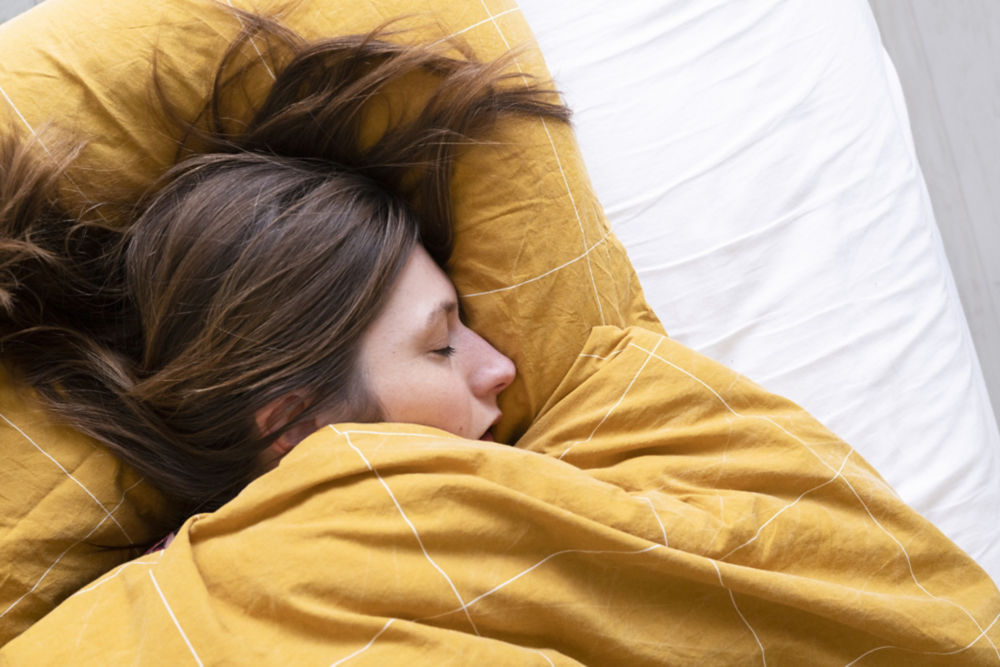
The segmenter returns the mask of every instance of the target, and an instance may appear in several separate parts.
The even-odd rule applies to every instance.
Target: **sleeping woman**
[[[973,562],[901,502],[856,453],[796,407],[651,329],[591,326],[515,449],[394,428],[332,430],[298,445],[324,423],[396,421],[428,425],[474,440],[492,440],[499,396],[516,375],[513,362],[463,322],[460,299],[446,274],[453,229],[449,193],[452,159],[464,143],[483,140],[498,118],[515,114],[567,119],[546,91],[504,71],[507,60],[485,64],[427,47],[393,45],[384,32],[306,44],[271,21],[244,14],[246,30],[223,58],[205,112],[183,124],[178,162],[135,202],[121,227],[104,224],[100,208],[72,209],[59,184],[71,183],[74,149],[40,157],[36,145],[0,142],[0,360],[63,421],[100,441],[161,490],[171,504],[173,527],[193,513],[227,507],[189,520],[170,549],[128,563],[80,589],[0,651],[0,664],[196,661],[200,664],[340,664],[366,652],[372,664],[842,664],[911,664],[913,657],[995,664],[1000,644],[1000,594]],[[389,105],[408,76],[435,83],[416,111],[400,115]],[[264,81],[268,92],[248,114],[239,102]],[[165,93],[153,86],[168,119],[180,117]],[[274,77],[249,56],[261,44]],[[248,484],[297,447],[267,479]],[[16,595],[33,596],[32,580]]]
[[[487,64],[445,56],[431,47],[393,45],[377,33],[307,44],[267,19],[245,15],[246,30],[227,52],[218,70],[213,96],[199,121],[185,125],[183,157],[134,208],[128,224],[118,230],[69,213],[58,204],[58,182],[74,156],[69,150],[58,169],[37,158],[31,146],[7,141],[1,161],[0,350],[3,362],[67,423],[105,444],[160,489],[176,510],[176,519],[223,504],[318,427],[333,422],[402,421],[437,427],[467,438],[489,440],[500,414],[496,396],[514,379],[514,363],[463,323],[460,301],[443,268],[451,250],[450,168],[458,146],[483,136],[499,116],[525,113],[566,120],[567,109],[546,100],[546,91],[504,73],[505,61]],[[381,105],[386,125],[377,141],[361,120],[361,109],[385,104],[384,91],[408,76],[435,76],[437,86],[416,118],[393,118],[393,110]],[[236,62],[250,40],[269,42],[276,77],[266,98],[247,121],[234,121],[226,103],[259,71]],[[164,93],[155,88],[168,114],[174,113]]]

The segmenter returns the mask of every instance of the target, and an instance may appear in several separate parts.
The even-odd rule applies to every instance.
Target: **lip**
[[[493,429],[500,420],[502,416],[502,413],[496,416],[496,417],[484,433],[478,440],[489,442],[496,442],[495,437],[493,433]]]

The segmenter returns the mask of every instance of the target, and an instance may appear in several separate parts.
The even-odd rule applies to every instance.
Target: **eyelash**
[[[453,346],[448,345],[448,346],[439,349],[433,350],[433,354],[434,353],[443,357],[450,357],[455,354],[456,350]]]

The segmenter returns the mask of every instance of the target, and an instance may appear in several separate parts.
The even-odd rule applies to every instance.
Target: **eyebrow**
[[[457,301],[449,299],[441,302],[434,308],[429,313],[423,329],[424,333],[429,333],[437,321],[442,315],[446,316],[458,310],[459,306]]]

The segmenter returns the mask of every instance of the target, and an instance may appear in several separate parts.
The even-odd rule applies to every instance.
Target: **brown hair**
[[[390,43],[383,31],[307,43],[272,20],[244,13],[245,30],[229,48],[218,67],[213,94],[196,120],[185,124],[178,162],[136,206],[132,222],[120,230],[67,214],[59,205],[58,180],[74,157],[71,149],[59,160],[37,158],[28,145],[9,138],[0,143],[0,348],[3,360],[62,418],[105,444],[141,472],[175,503],[178,517],[225,503],[259,472],[260,454],[277,434],[259,434],[252,419],[256,410],[292,391],[304,392],[312,402],[297,422],[333,408],[343,420],[366,421],[380,417],[355,367],[361,335],[380,311],[388,289],[418,241],[444,266],[452,246],[450,175],[456,147],[477,139],[504,114],[537,114],[565,120],[569,113],[538,86],[504,70],[508,62],[481,63],[467,57],[450,57],[431,47]],[[411,76],[429,77],[434,86],[418,111],[397,118],[389,111],[383,130],[373,136],[362,112],[384,102],[384,91]],[[259,78],[263,64],[276,74],[263,102],[241,115],[237,99]],[[169,117],[176,112],[154,77],[154,91]],[[266,57],[240,61],[251,39]]]

